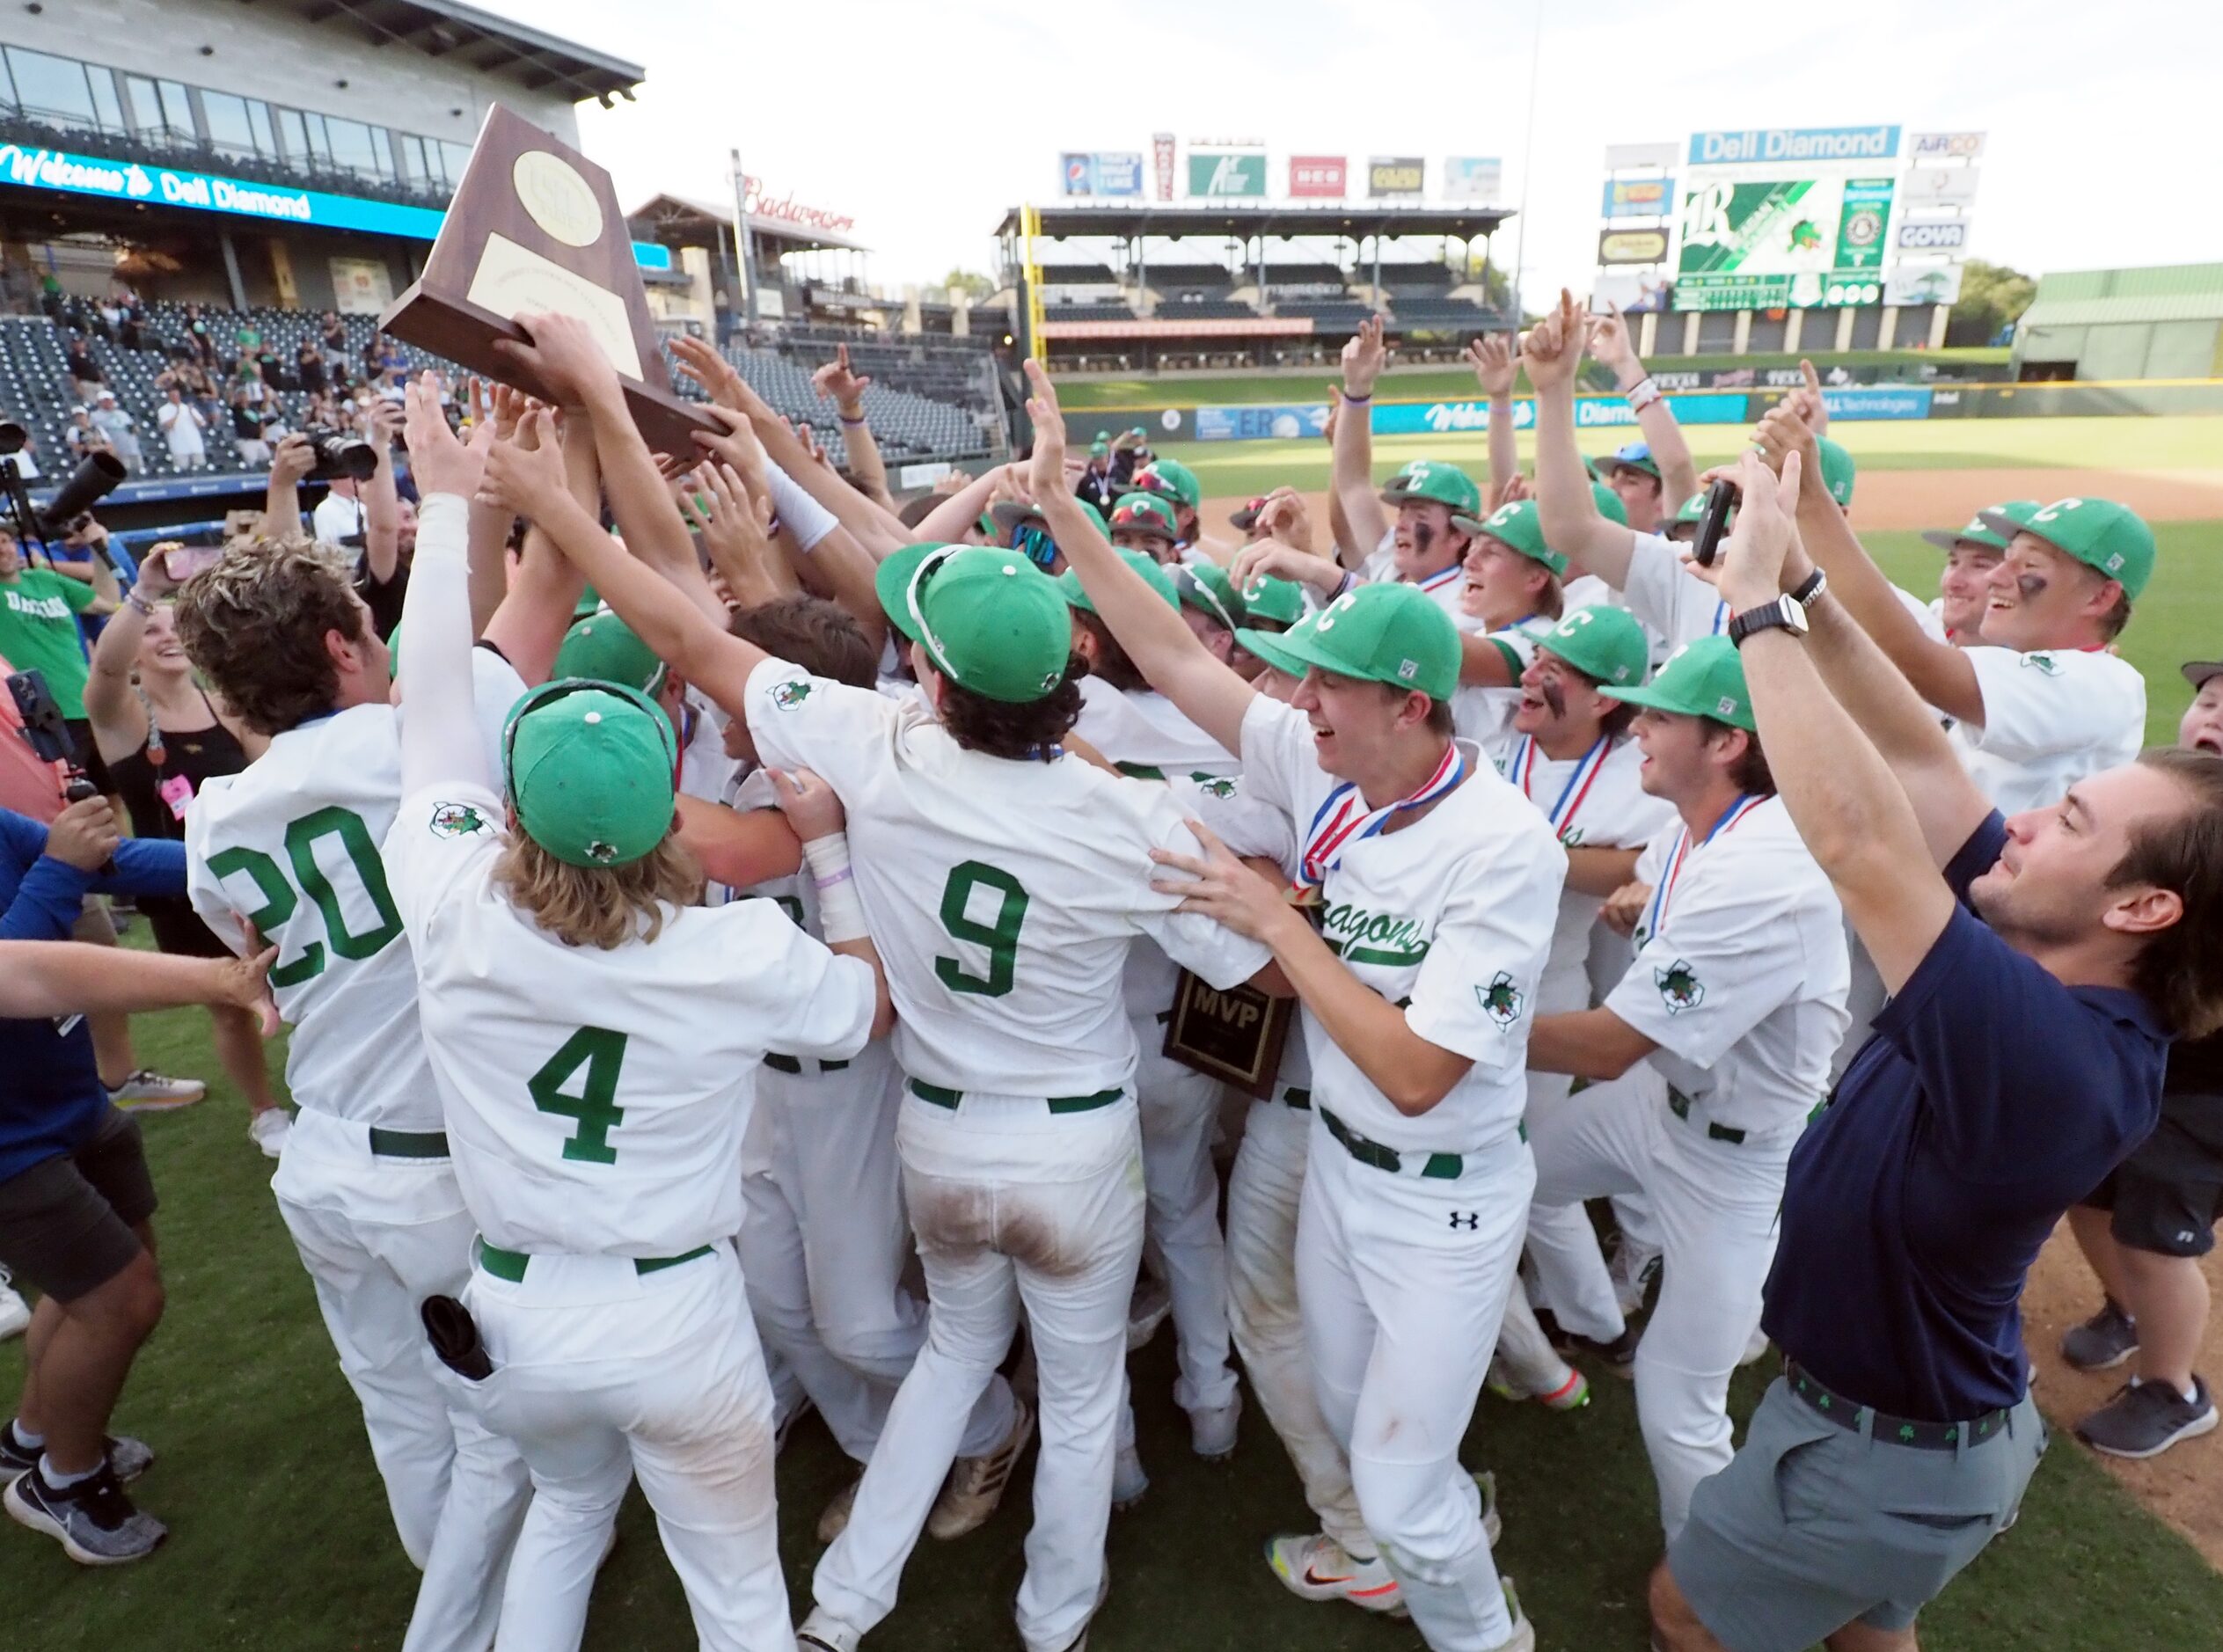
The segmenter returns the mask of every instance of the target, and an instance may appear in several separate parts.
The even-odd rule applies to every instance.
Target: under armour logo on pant
[[[1453,1229],[1475,1230],[1479,1228],[1480,1212],[1454,1212],[1449,1215],[1449,1224]]]

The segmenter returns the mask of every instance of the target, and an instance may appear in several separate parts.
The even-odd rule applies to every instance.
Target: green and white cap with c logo
[[[1627,610],[1609,604],[1580,607],[1567,613],[1551,631],[1536,639],[1538,647],[1551,653],[1604,688],[1636,686],[1643,683],[1649,663],[1649,644],[1640,623]]]
[[[2004,515],[1990,523],[1996,530],[2028,532],[2121,584],[2125,594],[2135,602],[2148,582],[2156,559],[2156,545],[2150,526],[2129,506],[2107,499],[2071,497],[2052,502],[2033,513],[2026,522],[2011,524]]]
[[[1417,690],[1437,700],[1449,700],[1458,690],[1461,648],[1458,630],[1442,607],[1416,586],[1400,581],[1360,586],[1287,632],[1276,633],[1246,628],[1236,632],[1237,640],[1252,654],[1290,676],[1302,678],[1309,666],[1342,676],[1381,683],[1394,688]]]
[[[1920,537],[1933,546],[1949,552],[1964,541],[2003,552],[2013,537],[2044,506],[2037,500],[2006,501],[1978,511],[1964,527],[1957,530],[1924,530]]]
[[[1607,686],[1600,689],[1606,696],[1646,708],[1678,714],[1703,717],[1751,733],[1758,732],[1741,661],[1737,647],[1724,635],[1700,637],[1682,646],[1663,664],[1649,686]]]
[[[1427,501],[1444,504],[1454,513],[1477,516],[1481,509],[1481,497],[1474,482],[1459,466],[1440,461],[1416,459],[1409,463],[1385,484],[1379,498],[1393,507],[1409,501]]]
[[[1564,579],[1569,567],[1569,558],[1551,551],[1545,541],[1540,524],[1539,507],[1531,499],[1507,502],[1484,518],[1455,514],[1452,523],[1469,535],[1479,533],[1495,538],[1520,554],[1542,564],[1556,577]]]

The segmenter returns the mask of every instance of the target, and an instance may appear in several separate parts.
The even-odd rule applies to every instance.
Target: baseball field
[[[0,1527],[0,1644],[15,1647],[340,1652],[399,1647],[413,1590],[348,1393],[267,1188],[269,1166],[246,1142],[245,1104],[218,1078],[202,1015],[184,1011],[135,1022],[143,1062],[211,1080],[200,1107],[145,1121],[171,1305],[117,1412],[116,1427],[148,1439],[161,1458],[137,1495],[172,1528],[169,1545],[147,1563],[106,1572],[79,1571],[49,1542]],[[2188,1443],[2155,1462],[2114,1473],[2068,1437],[2064,1423],[2104,1396],[2107,1383],[2066,1371],[2052,1350],[2061,1327],[2094,1305],[2080,1265],[2058,1239],[2034,1282],[2029,1305],[2040,1394],[2059,1429],[2015,1528],[1989,1549],[1923,1619],[1930,1652],[2088,1647],[2115,1652],[2180,1652],[2223,1643],[2223,1435]],[[1934,589],[1936,558],[1912,530],[1953,524],[1998,497],[2102,493],[2134,502],[2159,523],[2161,565],[2122,645],[2148,676],[2153,739],[2170,739],[2186,696],[2176,665],[2223,650],[2223,420],[2090,420],[1839,426],[1863,469],[1853,516],[1895,579],[1917,592]],[[1111,1527],[1112,1595],[1091,1639],[1095,1652],[1321,1652],[1419,1648],[1410,1626],[1288,1597],[1259,1559],[1262,1539],[1307,1520],[1292,1471],[1254,1409],[1232,1464],[1200,1464],[1173,1400],[1169,1330],[1134,1365],[1149,1497]],[[1495,1470],[1506,1526],[1499,1557],[1552,1652],[1638,1652],[1647,1645],[1642,1586],[1659,1540],[1654,1495],[1627,1385],[1592,1368],[1593,1403],[1569,1414],[1483,1399],[1466,1448],[1469,1466]],[[1017,1648],[1009,1607],[1021,1574],[1027,1472],[986,1528],[954,1545],[921,1542],[895,1615],[867,1646],[930,1652]],[[587,1645],[602,1652],[639,1652],[693,1645],[681,1593],[637,1495],[596,1595]],[[1291,442],[1167,449],[1198,470],[1216,522],[1245,496],[1283,484],[1316,493],[1326,482],[1325,447]],[[804,1420],[779,1465],[783,1545],[793,1599],[807,1602],[817,1511],[852,1472],[816,1420]],[[1484,468],[1477,436],[1378,442],[1381,466],[1425,454]],[[1735,451],[1736,431],[1695,431],[1701,463]],[[20,1341],[0,1347],[0,1394],[20,1382]],[[1741,1377],[1733,1400],[1741,1419],[1763,1386],[1759,1368]],[[2223,1378],[2223,1337],[2211,1335],[2208,1374]]]

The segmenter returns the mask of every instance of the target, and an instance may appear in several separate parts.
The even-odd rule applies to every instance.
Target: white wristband
[[[867,939],[868,933],[853,878],[849,848],[845,830],[802,843],[802,852],[817,894],[822,935],[829,944]]]
[[[798,485],[777,464],[767,461],[768,481],[778,521],[793,534],[801,549],[808,552],[839,525],[838,519]]]
[[[1663,393],[1650,376],[1647,376],[1625,393],[1625,398],[1633,412],[1638,412],[1661,399]]]

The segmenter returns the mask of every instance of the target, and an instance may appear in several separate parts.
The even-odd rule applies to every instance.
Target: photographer
[[[55,1538],[80,1564],[112,1564],[143,1557],[166,1535],[160,1523],[136,1511],[120,1487],[150,1466],[152,1454],[138,1441],[106,1439],[108,1417],[138,1349],[161,1317],[164,1294],[148,1223],[157,1205],[135,1122],[114,1107],[97,1070],[91,1032],[81,1014],[0,1021],[0,1261],[43,1293],[29,1334],[30,1365],[15,1418],[0,1435],[0,1468],[13,1474],[4,1497],[11,1518]],[[185,859],[181,844],[122,840],[108,802],[97,795],[68,806],[48,828],[15,813],[0,813],[0,939],[57,943],[69,938],[88,893],[182,894]]]
[[[373,628],[381,638],[391,636],[399,619],[409,577],[407,552],[413,552],[415,526],[413,508],[405,518],[395,475],[394,451],[402,420],[400,407],[375,401],[368,411],[368,442],[377,463],[369,478],[361,480],[344,473],[329,478],[330,492],[311,514],[312,534],[319,542],[362,550],[355,568],[355,587],[371,611]],[[274,536],[299,530],[298,484],[318,467],[319,450],[349,440],[329,432],[289,435],[274,453],[266,505],[266,533]]]

